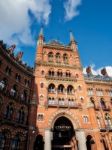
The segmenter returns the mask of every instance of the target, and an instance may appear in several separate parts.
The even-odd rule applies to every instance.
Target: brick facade
[[[1,40],[0,43],[0,149],[3,150],[11,149],[10,150],[19,149],[23,150],[27,149],[29,138],[32,133],[35,129],[35,118],[29,117],[35,114],[37,109],[34,103],[33,102],[33,97],[34,81],[33,70],[22,63],[21,58],[22,57],[21,52],[17,53],[17,58],[12,51],[14,50],[13,46],[8,49],[5,44]]]
[[[80,62],[80,58],[78,52],[77,44],[71,32],[70,34],[70,44],[66,46],[62,44],[55,40],[45,44],[44,37],[42,29],[38,39],[38,46],[36,55],[35,68],[35,82],[37,86],[38,100],[37,123],[36,123],[38,130],[38,134],[43,136],[45,148],[45,150],[50,149],[56,150],[61,149],[66,149],[75,150],[79,148],[81,150],[86,149],[91,150],[111,150],[112,146],[111,141],[112,143],[112,120],[111,118],[112,114],[111,110],[112,106],[111,104],[112,98],[112,79],[105,73],[101,76],[94,76],[91,71],[91,67],[87,68],[87,75],[83,75],[83,70]],[[62,128],[69,128],[73,128],[74,133],[68,141],[64,143],[63,138],[61,134],[63,134]],[[72,124],[71,126],[64,124],[64,118],[69,120]],[[81,136],[79,136],[83,131],[83,141],[84,141],[81,145]],[[86,147],[81,149],[82,144]],[[62,140],[64,144],[58,142]],[[106,72],[105,68],[103,72]],[[47,134],[48,140],[46,137]],[[54,139],[57,138],[57,141]]]

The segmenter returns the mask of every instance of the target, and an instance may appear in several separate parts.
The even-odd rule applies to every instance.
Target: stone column
[[[76,131],[76,138],[78,141],[78,149],[81,150],[87,150],[86,143],[86,139],[84,131]]]
[[[51,133],[50,129],[45,129],[45,145],[44,150],[51,150]]]

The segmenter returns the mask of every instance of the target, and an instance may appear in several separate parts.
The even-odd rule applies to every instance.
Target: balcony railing
[[[18,92],[12,93],[12,92],[8,90],[4,87],[3,89],[1,88],[0,87],[0,92],[5,96],[10,98],[11,99],[23,104],[28,105],[29,101],[28,102],[28,97],[27,99],[24,97],[20,97],[22,96],[17,93]]]
[[[48,74],[49,75],[44,76],[47,78],[45,79],[58,80],[71,81],[77,81],[75,76],[72,76],[68,77],[64,75],[60,76],[56,75],[52,76]]]
[[[106,126],[101,126],[100,128],[100,132],[109,132],[107,131],[112,132],[112,126],[110,125],[104,125]]]
[[[55,101],[51,100],[48,100],[48,103],[47,101],[45,105],[47,105],[49,107],[63,107],[72,108],[79,109],[77,108],[82,108],[81,104],[73,102],[65,101],[59,101],[53,100]]]

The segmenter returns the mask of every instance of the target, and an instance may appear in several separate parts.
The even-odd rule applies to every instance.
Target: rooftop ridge
[[[18,59],[18,55],[16,56],[15,57],[13,50],[10,54],[10,48],[7,48],[7,45],[4,43],[3,42],[1,39],[0,44],[0,48],[6,55],[12,59],[12,61],[13,61],[17,64],[21,66],[23,68],[30,72],[33,72],[33,67],[28,66],[26,62],[25,64],[21,59]],[[22,52],[20,52],[21,55],[24,53]],[[22,57],[22,56],[21,56],[21,57]]]

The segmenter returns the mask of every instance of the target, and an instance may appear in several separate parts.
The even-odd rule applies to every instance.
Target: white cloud
[[[47,24],[49,20],[49,15],[51,12],[51,7],[49,1],[50,0],[4,0],[0,1],[0,39],[2,39],[6,42],[9,43],[13,43],[14,41],[17,45],[19,40],[21,42],[24,44],[30,45],[34,42],[33,41],[30,28],[31,22],[30,18],[28,14],[29,10],[33,13],[36,18],[38,22],[43,22],[44,20],[45,24]],[[13,35],[17,35],[15,36],[13,38]]]
[[[89,65],[91,66],[91,70],[93,75],[101,75],[101,70],[104,68],[106,68],[107,73],[111,78],[112,76],[112,66],[106,66],[99,68],[95,70],[95,65]],[[84,67],[83,69],[83,73],[86,74],[86,68],[88,67]]]
[[[81,5],[82,0],[68,0],[64,3],[65,13],[65,19],[66,21],[70,20],[74,17],[78,15],[79,15],[79,11],[77,9],[78,6]]]

